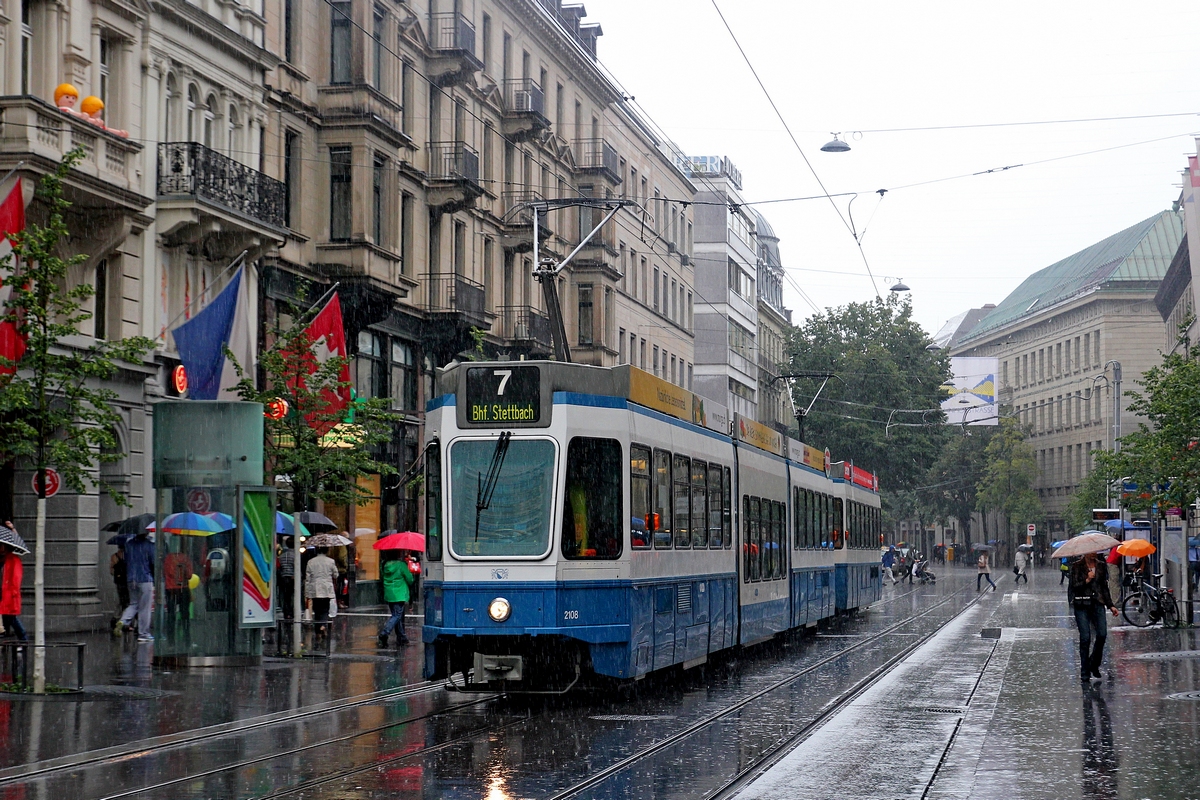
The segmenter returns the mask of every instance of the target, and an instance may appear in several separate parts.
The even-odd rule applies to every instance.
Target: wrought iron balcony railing
[[[192,197],[215,204],[244,217],[278,228],[285,227],[286,188],[283,183],[195,142],[159,143],[157,192],[158,198]]]
[[[576,164],[579,169],[588,170],[603,170],[609,173],[614,182],[620,182],[622,177],[619,171],[618,157],[615,149],[605,139],[581,139],[576,141]]]
[[[461,275],[438,273],[426,273],[424,277],[427,287],[427,296],[426,311],[438,313],[462,313],[476,320],[486,319],[486,294],[483,286]]]
[[[464,52],[474,55],[475,51],[475,29],[471,22],[461,13],[453,12],[431,13],[431,42],[435,50],[445,52]]]
[[[505,109],[512,113],[529,113],[544,115],[545,109],[545,101],[543,89],[534,80],[527,78],[520,79],[509,79],[504,82],[504,97]]]
[[[462,180],[477,184],[479,180],[479,157],[476,151],[464,142],[458,141],[449,142],[430,142],[428,146],[429,150],[429,177],[434,180]]]
[[[504,322],[504,334],[506,338],[525,344],[533,343],[550,350],[553,346],[551,322],[548,316],[530,306],[515,305],[499,307],[498,311]]]

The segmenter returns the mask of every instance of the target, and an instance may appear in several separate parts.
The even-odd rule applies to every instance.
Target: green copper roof
[[[1183,236],[1182,218],[1174,213],[1165,210],[1031,275],[958,343],[958,347],[983,337],[990,332],[1026,317],[1031,317],[1071,298],[1101,288],[1141,288],[1154,289],[1164,276]]]

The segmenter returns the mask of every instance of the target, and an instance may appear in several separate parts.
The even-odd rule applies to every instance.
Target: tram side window
[[[845,546],[843,501],[841,498],[832,498],[833,530],[833,539],[835,548],[840,549]]]
[[[650,548],[652,523],[651,514],[651,485],[650,470],[651,452],[649,448],[633,445],[630,449],[630,472],[631,530],[630,540],[632,549]]]
[[[805,546],[809,548],[815,548],[819,545],[817,517],[817,510],[818,494],[809,489],[806,493],[806,513]]]
[[[708,467],[708,534],[710,547],[718,548],[722,546],[723,493],[722,488],[722,471],[719,465],[713,464]]]
[[[672,522],[671,473],[671,454],[661,450],[654,450],[654,484],[653,511],[656,524],[653,533],[654,546],[659,549],[669,549],[671,545]]]
[[[819,547],[826,548],[830,546],[829,536],[830,530],[830,524],[828,512],[828,496],[823,494],[817,494],[817,513],[816,517],[817,525],[817,531],[819,538]]]
[[[783,504],[772,500],[772,539],[770,576],[777,579],[783,575],[784,554],[783,547],[785,541],[784,532],[785,513]]]
[[[569,442],[562,528],[562,552],[566,559],[614,559],[620,556],[622,549],[621,445],[617,440],[582,437],[575,437]]]
[[[695,548],[706,548],[708,544],[706,533],[708,516],[707,511],[707,467],[703,462],[693,461],[691,471],[691,497],[692,543]]]
[[[771,578],[773,573],[773,562],[774,558],[772,528],[772,502],[762,498],[759,502],[759,512],[758,517],[760,536],[759,567],[759,578],[765,580]]]
[[[425,481],[426,525],[426,556],[429,561],[440,561],[442,557],[441,516],[442,501],[440,443],[434,439],[427,448],[425,465],[426,473]]]
[[[793,487],[793,494],[792,498],[793,514],[792,548],[797,550],[800,546],[801,538],[802,502],[802,493],[799,488]]]
[[[854,502],[850,502],[849,517],[847,524],[846,535],[847,545],[852,548],[857,548],[859,545],[858,539],[859,531],[859,505]]]
[[[674,455],[674,494],[673,498],[674,506],[674,546],[679,549],[691,547],[690,490],[690,476],[691,472],[690,461],[686,456]]]
[[[722,547],[729,550],[732,546],[732,490],[731,471],[729,467],[725,467],[722,488],[723,492],[722,515]]]

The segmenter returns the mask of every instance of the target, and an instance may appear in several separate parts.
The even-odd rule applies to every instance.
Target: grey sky
[[[894,277],[910,285],[917,319],[931,332],[960,310],[1001,299],[1028,274],[1170,206],[1179,195],[1179,174],[1200,130],[1200,3],[1014,2],[992,5],[958,2],[782,2],[778,0],[718,0],[719,5],[830,193],[860,191],[853,210],[866,254],[883,294]],[[819,194],[819,188],[778,121],[708,0],[587,0],[588,21],[604,25],[599,56],[654,121],[689,155],[728,155],[742,172],[748,201]],[[853,240],[827,200],[760,205],[781,239],[784,264],[811,299],[821,308],[874,295]],[[837,131],[1180,113],[1191,116],[1129,121],[898,133],[863,133],[847,154],[827,154],[818,149]],[[873,191],[1016,164],[1016,170],[890,191],[882,201]],[[784,296],[799,321],[813,310],[787,283]],[[1165,137],[1163,141],[1035,165],[1037,161]],[[836,200],[844,215],[848,197]]]

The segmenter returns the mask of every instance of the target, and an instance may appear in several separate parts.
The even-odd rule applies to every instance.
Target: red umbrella
[[[409,550],[423,552],[425,548],[425,536],[421,533],[409,531],[403,532],[390,531],[385,533],[382,537],[375,542],[373,546],[375,550]]]

